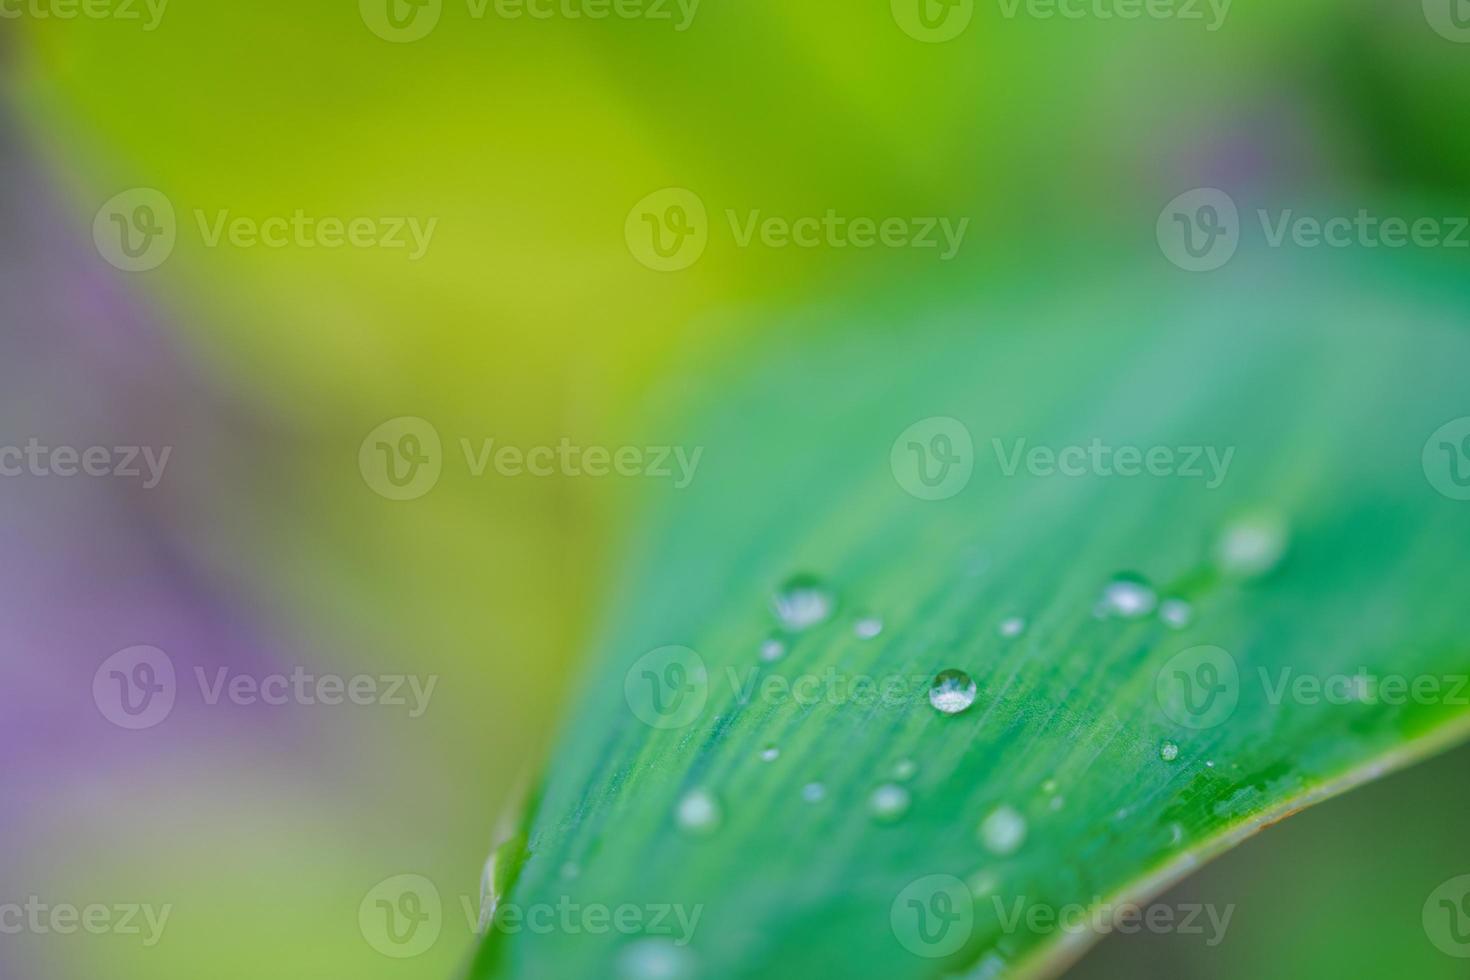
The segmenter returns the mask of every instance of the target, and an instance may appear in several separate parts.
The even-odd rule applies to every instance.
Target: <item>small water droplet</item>
[[[893,771],[894,778],[900,780],[907,780],[913,777],[917,769],[916,763],[910,759],[904,759],[895,764]]]
[[[965,672],[955,669],[947,669],[936,675],[929,692],[929,699],[932,706],[940,712],[950,715],[959,713],[970,707],[976,699],[977,687],[972,678]]]
[[[719,803],[711,793],[701,788],[689,792],[679,801],[676,817],[678,826],[684,831],[692,834],[701,835],[712,833],[718,828],[722,820],[722,811]]]
[[[1204,765],[1209,768],[1214,768],[1215,764],[1214,760],[1207,760]]]
[[[561,867],[560,874],[563,879],[570,880],[578,878],[581,872],[580,866],[576,863],[571,861],[566,861]]]
[[[762,751],[760,756],[762,760],[768,762],[774,761],[780,756],[780,751],[778,747],[774,746],[768,746]]]
[[[1043,782],[1041,786],[1042,792],[1048,795],[1054,794],[1058,788],[1057,780],[1050,778]]]
[[[883,629],[883,620],[873,617],[869,617],[859,620],[854,626],[854,632],[857,637],[863,639],[870,639],[879,636]]]
[[[775,662],[786,654],[786,644],[780,638],[772,637],[763,641],[760,647],[760,658],[767,662]]]
[[[1002,805],[990,813],[980,824],[980,837],[987,849],[999,856],[1004,856],[1014,853],[1024,842],[1027,831],[1026,819],[1010,805]]]
[[[1183,629],[1191,623],[1193,618],[1193,607],[1186,601],[1178,598],[1165,600],[1159,607],[1159,617],[1164,623],[1174,629]]]
[[[1018,636],[1023,633],[1026,627],[1026,623],[1024,619],[1019,617],[1011,617],[1001,622],[998,628],[1000,635],[1005,637],[1012,638]]]
[[[802,792],[802,796],[805,801],[809,803],[814,803],[819,802],[825,798],[826,794],[825,786],[819,782],[812,782],[803,786]]]
[[[802,631],[827,621],[835,611],[836,601],[833,592],[815,577],[808,575],[797,575],[788,580],[772,597],[772,609],[783,626],[791,631]]]
[[[617,959],[618,973],[621,980],[683,980],[694,975],[694,955],[688,946],[679,946],[670,937],[646,937],[631,941],[620,951]]]
[[[1179,754],[1179,746],[1173,741],[1166,740],[1161,745],[1159,751],[1160,758],[1164,761],[1171,762],[1177,759]]]
[[[982,897],[994,892],[999,885],[999,877],[991,870],[982,870],[974,873],[967,879],[966,883],[972,894],[978,897]]]
[[[1050,801],[1049,806],[1051,810],[1056,811],[1060,810],[1064,805],[1064,797],[1060,796],[1055,796]]]
[[[1176,822],[1169,825],[1170,835],[1170,844],[1176,844],[1182,841],[1184,832],[1181,824]]]
[[[1151,585],[1141,576],[1131,573],[1124,573],[1116,576],[1105,586],[1100,603],[1106,614],[1117,618],[1136,619],[1150,614],[1156,606],[1157,596]]]
[[[910,794],[904,787],[889,783],[879,786],[870,797],[870,810],[874,817],[882,822],[894,822],[905,816],[910,804]]]
[[[1252,577],[1265,574],[1278,564],[1286,549],[1288,533],[1285,522],[1278,517],[1267,515],[1255,515],[1238,519],[1227,526],[1216,543],[1215,560],[1221,571],[1229,575],[1241,577]]]

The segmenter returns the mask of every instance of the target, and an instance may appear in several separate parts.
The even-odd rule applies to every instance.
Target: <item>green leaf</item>
[[[1268,823],[1464,736],[1470,639],[1460,574],[1470,537],[1470,503],[1457,498],[1460,459],[1430,436],[1470,411],[1463,376],[1470,340],[1454,323],[1465,292],[1420,269],[1336,254],[1291,269],[1243,256],[1210,277],[1117,272],[1093,282],[984,284],[962,297],[916,285],[776,317],[754,343],[701,370],[705,403],[683,403],[684,447],[704,449],[693,484],[658,499],[615,593],[586,679],[546,678],[566,690],[567,727],[525,824],[526,857],[493,894],[496,913],[472,976],[927,976],[1055,973],[1095,937],[1049,924],[1049,912],[1146,896]],[[952,715],[930,705],[930,681],[951,668],[975,680],[975,703]],[[1075,446],[1088,453],[1083,476],[1052,472],[1028,450]],[[1159,474],[1124,475],[1093,448],[1137,447]],[[796,575],[807,593],[772,602]],[[881,619],[878,636],[858,636],[858,622]],[[567,909],[533,929],[535,909]],[[774,662],[761,656],[772,637],[785,649]],[[836,601],[824,620],[821,589]]]

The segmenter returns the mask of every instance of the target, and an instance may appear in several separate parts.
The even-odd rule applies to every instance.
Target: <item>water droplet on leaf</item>
[[[889,783],[878,787],[870,797],[870,810],[875,818],[882,822],[894,822],[905,816],[910,804],[910,794],[904,787]]]
[[[1143,577],[1129,573],[1125,573],[1117,576],[1105,586],[1101,601],[1102,607],[1106,614],[1117,618],[1136,619],[1150,614],[1156,606],[1157,596],[1151,585]]]
[[[987,849],[999,856],[1004,856],[1014,853],[1024,842],[1027,831],[1027,824],[1025,818],[1011,806],[1003,805],[990,813],[980,824],[980,838]]]
[[[687,833],[702,835],[713,833],[720,825],[722,818],[722,811],[719,803],[711,793],[702,789],[696,789],[686,794],[679,802],[676,817],[678,826]]]
[[[772,609],[783,627],[792,631],[802,631],[827,621],[835,612],[836,602],[833,592],[812,575],[799,575],[791,578],[772,597]]]
[[[929,699],[932,706],[942,713],[952,715],[963,711],[971,706],[976,699],[977,687],[972,678],[965,672],[955,669],[948,669],[938,674],[933,681],[929,693]]]
[[[1215,545],[1215,562],[1224,574],[1239,577],[1253,577],[1265,574],[1277,565],[1285,552],[1288,534],[1285,522],[1274,516],[1258,515],[1236,520],[1226,527]]]
[[[1191,623],[1193,618],[1193,608],[1187,601],[1180,599],[1168,599],[1161,604],[1159,610],[1159,617],[1165,624],[1175,629],[1183,629]]]
[[[665,937],[647,937],[633,940],[621,950],[617,959],[618,974],[621,980],[684,980],[694,975],[694,957],[689,947],[676,945],[672,939]]]

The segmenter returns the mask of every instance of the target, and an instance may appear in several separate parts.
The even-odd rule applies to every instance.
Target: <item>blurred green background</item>
[[[688,365],[760,356],[759,311],[823,298],[875,281],[992,285],[1014,270],[1049,270],[1059,289],[1103,275],[1119,255],[1162,264],[1153,230],[1164,203],[1190,187],[1222,186],[1246,207],[1347,201],[1395,213],[1463,214],[1470,205],[1470,48],[1438,33],[1417,3],[1236,0],[1218,31],[1199,21],[1039,18],[980,3],[960,36],[932,45],[904,33],[887,3],[701,2],[687,30],[647,18],[513,20],[447,0],[432,31],[409,44],[378,37],[357,3],[168,4],[154,28],[116,17],[41,17],[34,1],[0,23],[4,126],[4,401],[10,441],[49,427],[75,441],[118,430],[176,446],[165,493],[7,491],[0,518],[16,571],[6,604],[7,740],[17,747],[0,789],[6,895],[173,904],[165,941],[150,949],[123,936],[4,936],[3,973],[31,977],[446,977],[464,962],[492,828],[547,750],[582,646],[638,513],[676,490],[653,481],[476,478],[450,465],[431,494],[406,506],[371,493],[356,465],[359,443],[385,418],[430,418],[445,440],[618,446],[667,442],[672,404],[718,384],[718,371]],[[1179,887],[1240,896],[1233,934],[1220,949],[1191,948],[1187,937],[1109,939],[1079,975],[1379,975],[1399,963],[1421,976],[1461,975],[1422,936],[1417,902],[1441,879],[1470,870],[1463,826],[1469,756],[1462,751],[1307,814]],[[92,670],[113,650],[154,642],[185,664],[241,664],[439,676],[430,711],[181,708],[157,729],[122,732],[100,721],[87,693]],[[723,224],[724,209],[792,215],[968,216],[969,235],[954,262],[919,250],[739,248]],[[207,247],[193,210],[236,215],[405,216],[438,220],[429,250]],[[180,215],[176,250],[160,268],[128,276],[105,263],[91,244],[93,216],[112,195],[136,186],[161,190]],[[395,961],[375,950],[358,929],[357,905],[377,881],[405,872],[433,879],[445,901],[443,935],[422,957]],[[662,274],[639,264],[623,234],[630,208],[666,186],[694,190],[712,214],[709,249],[690,269]]]

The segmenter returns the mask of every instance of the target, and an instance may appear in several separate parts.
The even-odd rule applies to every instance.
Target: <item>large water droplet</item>
[[[908,790],[895,784],[890,783],[879,786],[870,797],[870,811],[876,819],[882,822],[894,822],[902,818],[909,808],[911,799]]]
[[[1150,614],[1156,606],[1157,596],[1151,585],[1143,577],[1130,573],[1124,573],[1113,578],[1104,588],[1100,604],[1107,615],[1125,619],[1136,619]]]
[[[678,803],[676,817],[677,823],[681,830],[694,835],[707,835],[717,830],[722,820],[722,811],[719,803],[711,793],[701,788],[689,792]]]
[[[1024,842],[1027,831],[1027,824],[1025,818],[1011,806],[1002,805],[990,813],[980,824],[980,839],[987,849],[999,856],[1004,856],[1014,853]]]
[[[1226,527],[1216,543],[1215,562],[1224,574],[1240,577],[1255,577],[1266,573],[1277,565],[1285,552],[1288,534],[1285,522],[1277,517],[1266,515],[1256,515],[1236,520]]]
[[[827,621],[835,612],[836,602],[833,592],[812,575],[797,575],[788,580],[772,597],[772,609],[784,628],[794,631],[802,631]]]
[[[1178,757],[1179,753],[1179,747],[1174,741],[1166,740],[1161,745],[1159,751],[1160,758],[1164,761],[1169,762],[1175,761]]]
[[[947,669],[936,675],[929,692],[929,699],[933,707],[942,713],[951,715],[959,713],[970,707],[976,699],[977,687],[972,678],[963,671],[955,669]]]
[[[630,941],[619,953],[617,959],[617,969],[620,980],[684,980],[694,975],[694,957],[690,947],[677,945],[673,939],[665,937],[646,937]]]
[[[1193,620],[1193,608],[1187,601],[1180,599],[1168,599],[1161,604],[1159,610],[1159,617],[1167,625],[1175,629],[1185,629]]]

